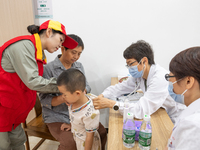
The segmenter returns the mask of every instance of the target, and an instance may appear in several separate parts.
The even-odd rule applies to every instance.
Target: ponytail
[[[39,30],[40,28],[40,26],[34,25],[29,25],[27,28],[28,32],[32,34],[38,33],[40,35],[44,33],[45,30],[46,32],[46,29]],[[52,30],[53,34],[57,33],[62,34],[63,34],[61,31],[57,31],[53,29]]]
[[[29,25],[27,28],[28,32],[32,34],[39,33],[39,30],[40,26],[33,25]]]

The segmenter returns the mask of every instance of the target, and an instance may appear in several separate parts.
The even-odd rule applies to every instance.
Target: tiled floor
[[[37,149],[40,150],[57,150],[59,143],[55,141],[47,140],[45,140],[43,144]],[[30,149],[34,149],[33,148],[41,139],[36,137],[30,136],[29,135]]]

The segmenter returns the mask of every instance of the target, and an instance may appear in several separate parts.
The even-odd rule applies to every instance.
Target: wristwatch
[[[118,109],[119,111],[119,103],[117,101],[113,107],[113,110],[117,111]]]

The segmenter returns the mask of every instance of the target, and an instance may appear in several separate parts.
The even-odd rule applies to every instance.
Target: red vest
[[[5,132],[12,131],[12,127],[16,128],[20,123],[25,122],[27,116],[31,109],[34,107],[36,99],[36,91],[34,91],[28,88],[22,81],[17,74],[18,73],[11,73],[7,72],[2,68],[1,61],[0,62],[0,132]],[[0,60],[2,60],[2,55],[4,50],[10,45],[18,41],[23,40],[29,40],[34,44],[35,48],[35,58],[37,62],[39,75],[42,76],[43,72],[43,65],[45,62],[40,59],[38,59],[38,52],[43,53],[38,51],[43,51],[41,50],[41,43],[38,49],[38,39],[40,43],[39,35],[37,34],[34,35],[20,36],[15,38],[8,41],[1,47],[0,48]]]

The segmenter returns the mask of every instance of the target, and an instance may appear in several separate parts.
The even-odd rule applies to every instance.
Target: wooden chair
[[[33,119],[28,123],[23,123],[23,127],[25,131],[27,138],[27,140],[25,144],[26,145],[26,149],[29,150],[30,150],[30,148],[28,136],[33,136],[37,137],[42,138],[33,149],[33,150],[37,150],[43,142],[47,139],[56,141],[56,140],[50,133],[47,126],[46,125],[43,121],[42,114],[42,109],[40,101],[38,96],[37,94],[36,102],[35,107],[34,105],[36,117]]]

